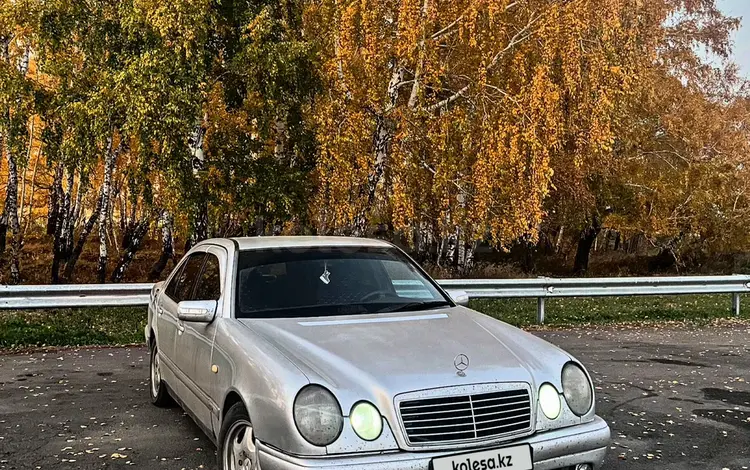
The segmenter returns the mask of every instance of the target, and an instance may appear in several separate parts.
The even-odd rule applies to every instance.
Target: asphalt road
[[[540,336],[571,351],[589,367],[598,388],[598,411],[612,426],[613,440],[605,468],[624,470],[649,469],[747,469],[750,465],[750,347],[750,325],[693,329],[686,328],[606,329],[539,332]],[[179,409],[160,410],[149,405],[147,387],[148,359],[144,348],[81,350],[0,357],[0,469],[148,468],[179,469],[215,468],[215,448]]]

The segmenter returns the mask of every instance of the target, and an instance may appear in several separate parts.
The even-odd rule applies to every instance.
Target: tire
[[[170,396],[164,382],[161,378],[161,372],[160,359],[158,355],[158,349],[155,338],[150,342],[150,348],[149,391],[151,401],[155,406],[164,408],[173,406],[174,402]]]
[[[252,425],[247,411],[242,403],[236,403],[230,407],[223,421],[219,436],[217,454],[217,465],[219,470],[256,470],[260,468],[257,458],[257,452]]]

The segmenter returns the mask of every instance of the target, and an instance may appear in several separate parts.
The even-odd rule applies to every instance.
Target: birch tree
[[[731,91],[741,87],[730,61],[731,47],[730,34],[739,24],[737,19],[723,15],[714,0],[699,1],[655,1],[635,5],[618,13],[622,28],[638,28],[638,49],[616,40],[616,36],[608,36],[608,47],[622,57],[628,50],[637,66],[624,76],[625,95],[611,104],[618,118],[611,122],[613,138],[605,165],[599,156],[570,150],[579,147],[575,140],[568,139],[564,145],[565,151],[556,153],[552,162],[554,191],[545,205],[547,215],[545,224],[552,227],[569,226],[577,246],[573,272],[581,274],[586,271],[591,250],[600,231],[608,226],[622,230],[629,234],[644,232],[668,241],[692,224],[673,224],[671,211],[692,200],[685,192],[710,185],[710,175],[730,175],[703,148],[729,148],[744,140],[724,116],[724,103],[731,103],[740,97]],[[736,159],[742,152],[726,151]],[[714,59],[709,60],[700,50],[706,51]],[[699,124],[692,119],[700,117],[705,123]],[[710,131],[717,126],[722,126],[720,131]]]
[[[21,244],[18,191],[20,168],[27,164],[27,150],[34,138],[33,126],[30,125],[34,110],[34,85],[27,76],[29,67],[32,43],[24,28],[25,24],[24,12],[14,5],[0,12],[0,153],[6,159],[8,166],[8,178],[4,205],[0,219],[0,251],[4,251],[6,246],[6,233],[9,228],[11,236],[10,249],[10,284],[18,284],[21,280],[20,264]]]
[[[392,219],[396,228],[427,226],[439,238],[459,231],[470,241],[490,237],[497,246],[508,244],[525,234],[535,238],[544,213],[542,204],[550,193],[553,155],[562,151],[566,136],[577,136],[575,154],[605,159],[613,142],[614,105],[626,91],[623,85],[638,64],[627,46],[614,55],[611,44],[637,44],[639,29],[622,27],[619,16],[636,3],[624,1],[555,2],[530,0],[464,1],[416,0],[344,3],[333,0],[309,5],[306,28],[323,41],[321,51],[328,92],[317,102],[315,111],[321,144],[319,196],[316,215],[319,226],[362,236],[371,222]]]

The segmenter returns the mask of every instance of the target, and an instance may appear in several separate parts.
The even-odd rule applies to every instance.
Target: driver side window
[[[171,281],[165,292],[174,302],[178,303],[184,300],[190,300],[192,295],[196,280],[201,270],[206,254],[201,252],[192,254],[185,263],[178,274]]]
[[[219,300],[221,293],[220,266],[218,258],[212,254],[207,254],[205,263],[199,280],[195,289],[194,300]]]

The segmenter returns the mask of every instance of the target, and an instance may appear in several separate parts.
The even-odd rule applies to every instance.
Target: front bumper
[[[537,434],[524,439],[507,443],[506,446],[510,446],[528,443],[533,448],[534,470],[550,470],[564,468],[584,463],[592,464],[595,470],[601,469],[607,448],[610,442],[610,431],[608,425],[597,416],[594,421],[581,425]],[[335,456],[320,458],[304,458],[289,456],[258,442],[260,470],[295,470],[308,469],[323,470],[327,469],[348,470],[429,470],[432,458],[448,456],[457,452],[411,452],[399,451],[358,456]],[[466,453],[465,448],[458,453]]]

